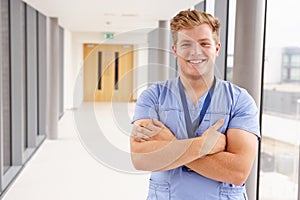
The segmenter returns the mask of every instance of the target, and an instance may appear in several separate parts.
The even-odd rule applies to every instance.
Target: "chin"
[[[198,73],[199,74],[183,74],[184,76],[185,77],[189,79],[197,80],[198,79],[202,78],[202,75]]]
[[[194,70],[190,72],[189,75],[192,76],[197,77],[201,77],[205,75],[206,73],[204,71],[200,70]]]

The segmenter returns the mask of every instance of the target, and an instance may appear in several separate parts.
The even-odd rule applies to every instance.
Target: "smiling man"
[[[209,14],[193,10],[180,11],[171,21],[171,27],[173,39],[172,49],[180,67],[180,74],[177,78],[154,84],[142,93],[137,102],[133,120],[134,125],[132,131],[131,144],[132,161],[137,170],[152,171],[149,186],[148,199],[200,200],[207,199],[211,200],[220,199],[247,199],[245,187],[245,182],[250,172],[256,154],[258,139],[260,138],[258,116],[258,111],[255,103],[247,91],[229,82],[217,79],[214,74],[215,61],[221,46],[219,41],[220,21]]]

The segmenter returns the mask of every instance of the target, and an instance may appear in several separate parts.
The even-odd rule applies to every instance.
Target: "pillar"
[[[47,98],[46,102],[47,108],[47,113],[48,121],[47,119],[48,127],[48,139],[58,139],[58,130],[59,108],[59,32],[58,19],[54,17],[49,17],[49,28],[48,35],[49,33],[48,42],[48,49],[49,55],[48,53],[47,80]]]
[[[261,97],[262,77],[263,53],[264,28],[265,8],[265,1],[257,0],[247,1],[241,0],[237,0],[236,5],[236,21],[234,55],[233,80],[233,84],[234,83],[246,89],[252,96],[257,104],[258,108],[260,108]],[[255,160],[252,170],[246,184],[247,184],[247,189],[249,200],[253,200],[256,199],[257,195],[258,162]]]

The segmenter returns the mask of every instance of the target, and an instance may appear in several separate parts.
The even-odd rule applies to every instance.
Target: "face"
[[[198,78],[208,76],[213,76],[215,60],[218,54],[220,47],[220,43],[216,44],[213,38],[212,30],[209,25],[203,24],[190,29],[185,29],[178,31],[177,36],[177,43],[171,47],[172,49],[180,67],[180,75],[189,78]]]

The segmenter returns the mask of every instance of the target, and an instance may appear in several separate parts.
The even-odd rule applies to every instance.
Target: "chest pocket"
[[[224,119],[224,121],[223,125],[218,131],[224,134],[225,134],[226,131],[230,122],[231,114],[231,110],[233,105],[231,99],[226,97],[227,95],[224,91],[219,88],[221,87],[216,87],[215,90],[215,94],[219,94],[217,95],[213,95],[211,102],[199,128],[198,129],[197,133],[199,136],[203,134],[203,132],[216,123],[219,119]]]
[[[225,134],[227,128],[229,123],[230,117],[230,115],[226,113],[213,113],[209,112],[204,116],[204,120],[203,118],[202,122],[197,131],[197,135],[200,136],[204,133],[204,131],[208,129],[211,126],[215,124],[218,120],[223,119],[224,119],[224,123],[223,125],[218,131],[224,134]]]

